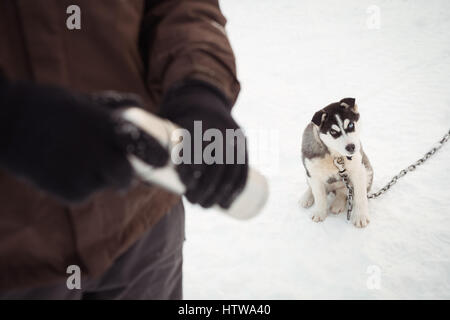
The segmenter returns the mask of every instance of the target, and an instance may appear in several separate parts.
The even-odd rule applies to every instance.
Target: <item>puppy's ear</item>
[[[355,98],[343,98],[339,103],[341,107],[348,108],[355,112],[356,113],[358,111],[357,106],[355,102]]]
[[[323,110],[321,110],[317,112],[313,115],[312,122],[316,125],[320,127],[323,122],[326,118],[327,117],[327,113]]]

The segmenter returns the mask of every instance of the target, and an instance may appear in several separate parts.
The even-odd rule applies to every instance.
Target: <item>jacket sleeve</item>
[[[146,64],[148,89],[157,102],[173,84],[186,79],[195,79],[205,81],[221,89],[234,105],[240,89],[240,85],[237,79],[236,72],[235,58],[226,34],[225,28],[226,20],[222,14],[217,0],[147,0],[140,41],[143,48],[144,60]]]

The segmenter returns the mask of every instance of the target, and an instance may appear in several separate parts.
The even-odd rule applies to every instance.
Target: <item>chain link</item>
[[[344,159],[343,157],[339,157],[334,159],[334,163],[335,165],[338,169],[338,173],[345,185],[347,189],[347,220],[350,220],[351,213],[353,208],[353,187],[350,182],[344,165]]]
[[[368,199],[374,199],[385,193],[387,191],[401,178],[405,176],[406,174],[415,170],[424,163],[440,149],[450,138],[450,129],[439,142],[438,144],[429,151],[421,158],[414,163],[410,165],[406,168],[402,170],[396,175],[384,186],[376,192],[367,195]],[[334,163],[338,170],[339,175],[344,183],[347,189],[347,220],[350,220],[350,218],[353,206],[353,187],[350,182],[349,178],[344,165],[344,157],[339,157],[334,159]]]
[[[397,181],[408,173],[416,170],[418,166],[422,165],[424,163],[432,156],[449,140],[450,136],[450,129],[439,142],[438,144],[429,151],[421,158],[414,163],[410,165],[406,168],[402,170],[396,175],[392,178],[390,182],[388,183],[378,191],[370,194],[368,196],[369,199],[374,199],[378,197],[383,194],[391,188]]]

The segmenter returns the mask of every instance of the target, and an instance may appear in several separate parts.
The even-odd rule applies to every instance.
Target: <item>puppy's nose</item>
[[[350,153],[354,153],[355,149],[355,144],[349,144],[344,148]]]

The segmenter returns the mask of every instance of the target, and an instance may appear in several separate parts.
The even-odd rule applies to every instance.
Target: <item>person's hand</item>
[[[130,125],[115,118],[111,107],[123,106],[133,102],[128,95],[121,100],[117,95],[114,102],[87,95],[75,94],[61,88],[24,83],[13,83],[0,79],[0,167],[35,184],[39,188],[69,202],[83,201],[96,191],[110,187],[124,190],[129,186],[133,176],[133,170],[127,158],[127,153],[134,153],[153,166],[163,166],[168,160],[167,151],[153,138],[144,134],[136,134],[135,130],[130,130]]]
[[[199,204],[207,208],[217,204],[223,208],[228,208],[236,197],[242,190],[245,185],[248,173],[247,155],[245,137],[239,129],[235,138],[228,142],[226,129],[238,130],[239,126],[230,115],[231,105],[223,93],[211,85],[198,80],[189,80],[171,88],[165,97],[160,110],[160,115],[167,118],[181,127],[187,129],[191,137],[191,144],[182,148],[190,147],[191,155],[189,163],[184,162],[176,166],[181,181],[185,184],[187,191],[185,195],[190,202]],[[215,129],[219,131],[223,138],[222,148],[219,152],[217,159],[223,159],[217,163],[207,164],[203,156],[206,146],[212,142],[206,141],[198,148],[195,143],[194,122],[196,122],[198,131],[200,124],[202,137],[206,130]],[[201,159],[201,163],[194,163],[196,159]],[[227,154],[231,160],[227,162]]]

